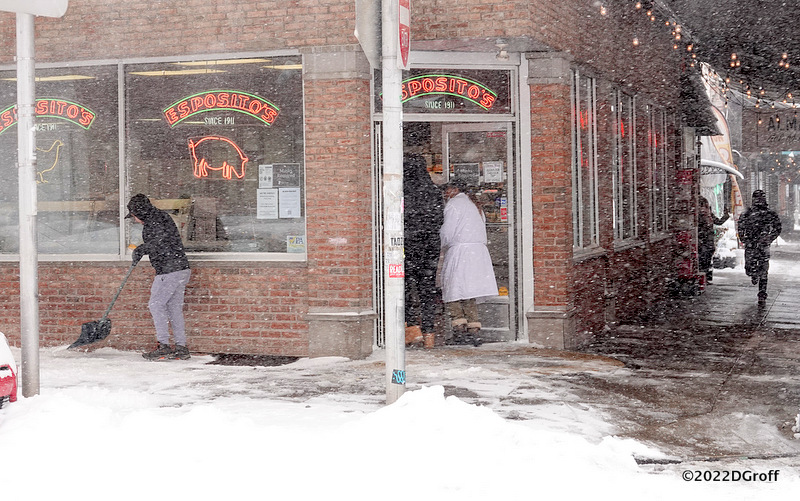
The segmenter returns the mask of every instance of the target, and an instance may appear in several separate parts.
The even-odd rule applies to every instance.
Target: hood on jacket
[[[763,190],[755,190],[752,194],[752,205],[755,207],[767,207],[768,205],[767,201],[766,194]]]
[[[145,219],[157,209],[152,204],[146,195],[139,193],[132,197],[127,205],[129,213],[124,217],[127,218],[136,217],[141,220]]]

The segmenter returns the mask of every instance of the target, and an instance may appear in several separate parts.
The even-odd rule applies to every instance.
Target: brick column
[[[372,302],[373,269],[372,242],[370,67],[363,53],[354,46],[317,47],[304,54],[304,82],[306,141],[306,193],[308,242],[309,356],[343,356],[351,358],[363,358],[372,353],[374,314]]]
[[[539,53],[528,55],[531,114],[531,163],[532,173],[534,302],[533,309],[527,312],[530,342],[557,349],[573,348],[575,344],[575,311],[572,296],[572,269],[571,128],[570,62],[567,55],[560,53]]]

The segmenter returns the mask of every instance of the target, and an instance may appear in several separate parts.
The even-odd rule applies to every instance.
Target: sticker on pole
[[[392,375],[392,383],[401,385],[405,384],[406,380],[406,373],[404,370],[400,370],[394,369]]]
[[[408,64],[410,47],[410,40],[411,36],[410,29],[410,0],[399,0],[399,42],[398,46],[399,50],[398,65],[400,69],[406,70],[410,69]]]
[[[389,264],[388,271],[389,269],[389,278],[405,278],[403,263],[400,264]]]

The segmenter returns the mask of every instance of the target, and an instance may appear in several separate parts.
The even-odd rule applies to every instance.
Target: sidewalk
[[[650,447],[634,456],[644,470],[678,480],[685,470],[781,470],[782,479],[800,479],[800,443],[791,430],[800,407],[800,351],[798,246],[787,246],[774,252],[768,303],[761,311],[756,306],[756,292],[741,269],[717,270],[713,282],[701,296],[671,301],[663,314],[646,323],[616,326],[581,353],[539,349],[526,342],[406,350],[407,392],[420,396],[422,387],[442,387],[445,395],[488,410],[504,419],[493,421],[496,426],[518,423],[544,437],[571,437],[587,441],[560,456],[550,449],[515,450],[532,461],[563,460],[573,468],[586,447],[629,438]],[[352,416],[377,416],[379,430],[393,430],[416,447],[437,439],[429,434],[454,429],[452,466],[458,466],[459,455],[475,453],[476,439],[486,440],[485,420],[462,421],[462,416],[429,414],[425,406],[413,410],[420,413],[418,421],[394,421],[408,405],[385,407],[386,368],[382,349],[363,361],[334,358],[274,360],[275,364],[220,365],[214,356],[194,354],[190,360],[158,363],[144,361],[140,354],[104,348],[78,353],[60,347],[41,350],[42,399],[23,399],[1,411],[0,435],[17,436],[23,428],[36,438],[46,429],[46,450],[70,451],[88,444],[100,451],[103,442],[89,439],[108,436],[127,444],[152,422],[190,425],[184,436],[187,443],[196,443],[208,458],[209,441],[198,437],[230,432],[229,416],[267,433],[304,426],[302,433],[316,433]],[[374,452],[353,448],[371,442],[359,434],[348,447],[376,465]],[[246,449],[247,439],[219,441],[227,455],[230,448]],[[87,422],[93,423],[89,434],[71,432]],[[446,481],[462,482],[463,466]],[[494,465],[480,463],[469,465],[480,472]],[[311,441],[307,445],[310,458],[318,454]],[[304,451],[286,443],[282,451]],[[426,449],[415,450],[416,455],[433,454]],[[618,452],[630,461],[630,452]]]
[[[575,431],[592,429],[592,415],[611,426],[604,429],[617,436],[629,437],[653,446],[669,455],[676,464],[741,461],[767,461],[772,466],[800,470],[800,442],[792,432],[800,404],[800,245],[786,245],[773,249],[768,300],[765,307],[757,307],[757,290],[741,268],[716,270],[714,280],[699,297],[669,300],[661,314],[641,325],[620,325],[580,353],[543,350],[519,343],[485,345],[477,349],[408,350],[409,390],[419,385],[444,384],[446,392],[472,403],[489,406],[508,419],[543,419],[552,414],[552,422],[568,429],[571,412]],[[481,392],[479,379],[487,374],[508,374],[507,393]],[[448,366],[456,374],[458,366],[475,366],[475,380],[447,380]],[[552,400],[534,389],[548,386]],[[483,380],[487,387],[498,382]],[[442,371],[434,370],[438,361]]]
[[[757,307],[757,291],[741,268],[714,271],[714,280],[699,297],[671,301],[665,313],[646,325],[619,327],[613,334],[596,342],[587,351],[619,360],[632,370],[631,377],[601,376],[580,376],[581,394],[619,419],[628,436],[653,444],[683,460],[719,460],[744,457],[778,460],[796,467],[800,464],[800,441],[793,437],[792,427],[800,408],[800,245],[787,244],[773,248],[770,272],[769,296],[765,307]]]

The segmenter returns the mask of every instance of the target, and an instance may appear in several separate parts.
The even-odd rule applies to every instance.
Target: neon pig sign
[[[49,117],[62,119],[75,124],[85,129],[89,129],[96,118],[96,113],[81,104],[61,99],[47,98],[43,98],[35,100],[34,113],[36,117]],[[8,128],[16,124],[18,118],[17,114],[16,105],[12,105],[1,111],[0,112],[0,135]]]
[[[162,111],[169,126],[173,127],[183,120],[199,113],[211,111],[233,111],[243,113],[259,120],[268,125],[272,125],[281,110],[276,105],[258,96],[244,92],[225,90],[216,90],[196,94],[182,98]]]
[[[412,77],[403,81],[401,89],[402,94],[401,98],[402,102],[420,97],[434,95],[449,95],[459,97],[472,102],[486,110],[490,110],[497,98],[498,94],[479,82],[451,75],[432,74]]]
[[[239,146],[233,140],[220,136],[208,136],[189,140],[188,145],[193,161],[193,173],[196,178],[205,178],[209,176],[208,170],[216,171],[220,170],[224,179],[231,180],[234,173],[239,180],[245,176],[245,167],[249,159]],[[206,153],[211,153],[211,148],[218,145],[221,142],[223,147],[228,150],[228,158],[222,161],[222,165],[212,167],[206,157]],[[238,163],[238,166],[229,164],[228,159],[236,158],[233,163]],[[205,142],[207,146],[201,147]]]

